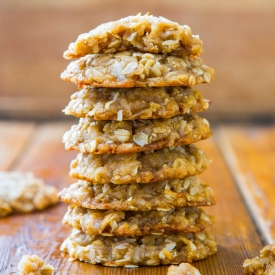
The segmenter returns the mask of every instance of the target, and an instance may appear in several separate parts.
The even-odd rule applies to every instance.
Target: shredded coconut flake
[[[117,92],[114,97],[113,100],[109,101],[105,104],[105,109],[108,110],[109,110],[111,104],[115,102],[117,100],[119,96],[119,92]]]
[[[123,110],[119,110],[117,113],[117,121],[122,121],[123,119]]]

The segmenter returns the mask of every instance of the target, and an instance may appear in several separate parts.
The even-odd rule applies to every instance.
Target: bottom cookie
[[[171,235],[148,235],[141,237],[121,237],[113,236],[111,237],[99,235],[88,235],[81,231],[74,229],[71,235],[65,240],[61,246],[61,251],[68,253],[71,258],[94,264],[102,264],[106,266],[113,266],[136,267],[140,265],[150,266],[174,264],[178,264],[184,262],[191,262],[203,259],[213,254],[217,251],[217,247],[213,237],[210,233],[206,231],[198,233],[191,233]]]

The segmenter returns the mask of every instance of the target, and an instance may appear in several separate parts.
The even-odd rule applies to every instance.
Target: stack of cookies
[[[79,91],[72,95],[70,102],[64,112],[80,118],[78,125],[74,125],[63,137],[66,149],[80,151],[76,158],[72,161],[70,175],[79,180],[68,188],[63,189],[59,194],[61,201],[71,204],[62,222],[74,228],[71,234],[62,244],[61,250],[68,253],[72,258],[95,264],[99,263],[109,266],[136,267],[140,265],[155,266],[200,260],[216,252],[216,244],[212,236],[206,229],[213,224],[214,218],[206,214],[199,206],[210,206],[216,203],[211,188],[195,177],[208,167],[209,161],[204,152],[196,147],[193,143],[211,137],[211,131],[207,120],[198,116],[198,112],[208,109],[209,103],[200,92],[190,87],[196,84],[212,82],[214,70],[206,66],[198,56],[202,53],[202,43],[198,36],[193,35],[187,25],[181,26],[162,17],[155,17],[149,14],[143,16],[139,14],[101,25],[88,33],[80,35],[64,54],[65,59],[74,59],[60,77],[78,85]]]

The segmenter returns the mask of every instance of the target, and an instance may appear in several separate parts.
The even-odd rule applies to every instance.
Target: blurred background
[[[0,118],[17,119],[39,119],[43,120],[56,119],[67,119],[61,111],[69,102],[71,94],[77,90],[75,85],[60,80],[60,73],[65,69],[69,62],[63,59],[62,55],[70,43],[76,40],[77,36],[92,29],[98,25],[105,22],[119,19],[126,16],[149,12],[156,16],[163,16],[180,24],[186,24],[190,26],[194,34],[199,34],[204,46],[204,53],[202,57],[205,63],[215,69],[215,81],[209,85],[201,85],[197,88],[203,92],[204,96],[212,101],[212,106],[205,116],[213,121],[242,121],[246,120],[261,121],[275,121],[275,0],[254,1],[256,0],[207,1],[197,0],[149,0],[143,1],[121,0],[21,0],[0,0],[0,7]]]

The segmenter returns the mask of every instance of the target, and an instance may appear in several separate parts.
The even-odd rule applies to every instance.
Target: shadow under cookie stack
[[[199,207],[215,205],[215,200],[211,188],[195,177],[208,167],[209,161],[204,152],[196,147],[193,143],[211,137],[211,131],[207,120],[198,116],[198,112],[208,109],[209,103],[199,91],[194,90],[191,86],[202,83],[210,83],[214,74],[213,69],[206,66],[198,56],[202,53],[202,43],[198,36],[192,35],[190,28],[170,21],[165,18],[139,14],[101,25],[88,33],[80,35],[64,54],[65,59],[74,59],[60,77],[77,84],[80,90],[73,95],[64,113],[81,118],[78,125],[74,125],[63,137],[66,149],[80,151],[76,158],[71,163],[70,175],[79,180],[68,188],[63,189],[59,194],[61,201],[71,204],[62,221],[74,228],[71,234],[62,244],[61,250],[68,253],[72,258],[95,264],[130,267],[175,264],[203,259],[216,252],[216,244],[212,236],[207,230],[214,222],[214,218],[208,215]]]

